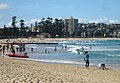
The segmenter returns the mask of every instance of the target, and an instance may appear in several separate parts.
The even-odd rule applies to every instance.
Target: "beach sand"
[[[16,42],[23,43],[23,42],[27,43],[31,43],[32,41],[32,43],[37,42],[38,44],[38,42],[42,43],[43,41],[43,43],[48,42],[55,42],[59,41],[72,40],[79,40],[77,41],[82,40],[120,40],[120,38],[18,38],[14,39],[0,39],[0,42],[1,44],[4,43],[10,42],[8,43]]]
[[[52,64],[39,62],[27,60],[20,59],[8,58],[0,56],[0,83],[120,83],[120,70],[111,70],[113,69],[105,70],[100,70],[97,68],[91,67],[88,69],[87,69],[84,67],[61,64]]]

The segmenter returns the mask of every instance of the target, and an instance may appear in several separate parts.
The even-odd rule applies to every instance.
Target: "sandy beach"
[[[107,70],[100,70],[97,68],[91,67],[88,69],[85,68],[85,67],[61,64],[55,64],[45,63],[33,61],[22,59],[18,59],[0,56],[0,83],[120,83],[120,70],[109,69]],[[51,42],[56,41],[73,40],[120,40],[119,38],[59,38],[51,39],[53,38],[40,39],[36,38],[28,39],[23,38],[21,39],[4,39],[0,40],[0,42],[1,44],[7,42],[14,42],[12,41],[21,42]]]
[[[23,42],[27,43],[31,42],[29,43],[33,42],[31,43],[38,42],[36,43],[40,42],[40,43],[44,42],[42,43],[47,42],[52,42],[59,41],[72,40],[79,40],[77,41],[82,40],[120,40],[120,38],[17,38],[15,39],[0,39],[0,43],[4,43],[11,42],[9,43],[16,42],[23,43]]]
[[[111,70],[113,69],[105,70],[100,70],[96,68],[92,68],[86,69],[85,67],[75,66],[59,64],[50,64],[37,62],[33,61],[17,59],[9,58],[5,58],[0,56],[0,83],[120,83],[120,70]]]

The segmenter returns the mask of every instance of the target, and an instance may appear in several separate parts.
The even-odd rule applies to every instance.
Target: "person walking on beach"
[[[85,55],[84,53],[85,56],[84,61],[86,62],[85,67],[88,68],[89,68],[89,58],[88,51],[85,51]]]

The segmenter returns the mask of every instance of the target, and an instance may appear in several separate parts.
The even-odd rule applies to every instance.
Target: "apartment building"
[[[73,19],[75,18],[71,17],[67,19],[65,19],[65,23],[67,23],[67,30],[69,33],[69,35],[73,35],[77,36],[79,30],[78,29],[78,19]]]

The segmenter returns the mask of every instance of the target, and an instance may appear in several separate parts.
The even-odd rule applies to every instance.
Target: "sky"
[[[27,25],[36,21],[40,21],[41,18],[45,18],[49,17],[56,18],[60,18],[64,19],[72,17],[78,19],[80,23],[89,23],[93,22],[98,23],[120,23],[120,0],[0,0],[0,27],[3,27],[3,25],[11,26],[11,21],[13,16],[16,16],[17,18],[18,23],[20,21],[18,20],[24,19],[26,24]]]

